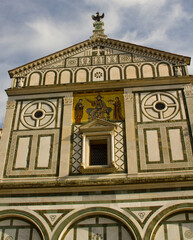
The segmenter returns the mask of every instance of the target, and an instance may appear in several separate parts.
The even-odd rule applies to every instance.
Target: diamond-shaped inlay
[[[123,123],[117,123],[117,129],[115,131],[115,161],[117,167],[119,171],[125,171],[124,155],[124,151],[123,136]]]
[[[77,174],[75,173],[79,173],[80,164],[81,164],[82,147],[82,140],[81,133],[79,131],[79,126],[81,125],[75,125],[74,128],[73,141],[72,158],[72,170],[71,168],[72,173]]]

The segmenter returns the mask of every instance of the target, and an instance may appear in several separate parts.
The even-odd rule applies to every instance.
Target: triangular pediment
[[[96,132],[101,131],[110,131],[116,128],[117,126],[116,124],[105,120],[100,119],[96,119],[92,121],[85,124],[80,127],[80,131],[83,132],[93,132],[98,131]]]
[[[146,47],[112,39],[104,39],[96,38],[98,39],[87,40],[85,41],[67,48],[29,63],[22,66],[9,71],[11,77],[18,75],[25,75],[35,70],[42,69],[57,68],[74,67],[78,67],[92,65],[98,65],[98,57],[107,56],[101,63],[106,64],[126,64],[130,62],[161,61],[167,61],[174,64],[190,64],[190,57],[183,56]]]

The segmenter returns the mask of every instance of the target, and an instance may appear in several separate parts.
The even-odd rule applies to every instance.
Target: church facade
[[[193,92],[192,87],[193,77],[189,75],[187,67],[190,63],[189,57],[162,51],[109,38],[105,35],[100,15],[94,17],[94,31],[90,39],[9,71],[12,83],[10,88],[6,90],[8,97],[5,119],[0,144],[0,240],[32,240],[79,240],[83,239],[88,240],[171,240],[175,239],[184,240],[193,239],[193,143],[192,139],[193,127]]]

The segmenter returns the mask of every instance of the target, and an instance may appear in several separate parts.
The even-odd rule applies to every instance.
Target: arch
[[[59,79],[59,84],[65,84],[73,82],[72,81],[72,72],[69,70],[64,70],[60,72]]]
[[[31,223],[36,226],[36,227],[39,231],[43,240],[49,240],[49,236],[47,231],[42,222],[36,217],[30,213],[29,212],[13,209],[8,209],[6,210],[0,211],[0,220],[12,218],[16,218],[18,219],[25,220],[30,223]]]
[[[149,225],[146,231],[144,240],[154,240],[155,236],[156,233],[164,220],[170,216],[171,216],[176,213],[184,212],[188,211],[193,212],[193,203],[185,203],[181,204],[173,205],[163,210],[157,215],[156,216]],[[170,240],[169,238],[168,240]]]
[[[146,63],[142,65],[141,68],[141,74],[142,78],[151,78],[155,77],[155,70],[153,65],[148,63]]]
[[[122,72],[121,68],[117,66],[113,66],[112,68],[111,66],[108,72],[109,80],[118,80],[122,79]]]
[[[157,69],[157,75],[160,77],[170,76],[172,75],[171,73],[171,69],[170,65],[166,62],[160,62],[159,64],[158,62]]]
[[[88,82],[88,70],[83,68],[79,69],[78,69],[75,74],[75,82],[77,83]]]
[[[125,79],[134,79],[139,78],[139,71],[137,66],[135,65],[130,65],[126,66],[124,71],[125,73]]]
[[[100,67],[97,67],[93,69],[91,74],[92,78],[91,76],[91,81],[96,82],[101,81],[105,81],[106,79],[106,73],[104,68]]]
[[[137,228],[134,224],[127,216],[120,212],[116,210],[104,207],[90,207],[92,208],[88,208],[80,210],[74,213],[63,221],[59,226],[57,230],[54,234],[54,236],[53,240],[56,240],[63,239],[68,229],[75,223],[81,219],[84,219],[85,217],[92,216],[100,215],[110,217],[119,221],[123,224],[125,225],[125,226],[131,233],[136,240],[141,240],[141,237],[139,232]]]
[[[30,74],[28,84],[28,86],[37,86],[41,85],[42,74],[39,72],[32,72],[34,73]]]
[[[56,84],[56,80],[57,74],[55,71],[51,70],[52,71],[47,71],[44,76],[44,85],[52,85]]]

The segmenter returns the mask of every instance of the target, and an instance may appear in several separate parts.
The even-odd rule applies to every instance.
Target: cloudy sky
[[[105,24],[105,33],[110,38],[121,40],[174,53],[183,55],[193,57],[193,0],[0,0],[0,82],[1,86],[0,91],[0,129],[2,126],[5,112],[5,108],[7,97],[4,90],[10,87],[11,83],[7,72],[14,68],[65,48],[69,46],[88,39],[92,34],[92,22],[91,15],[98,11],[105,14],[104,22]],[[189,68],[190,74],[193,74],[193,63]]]

